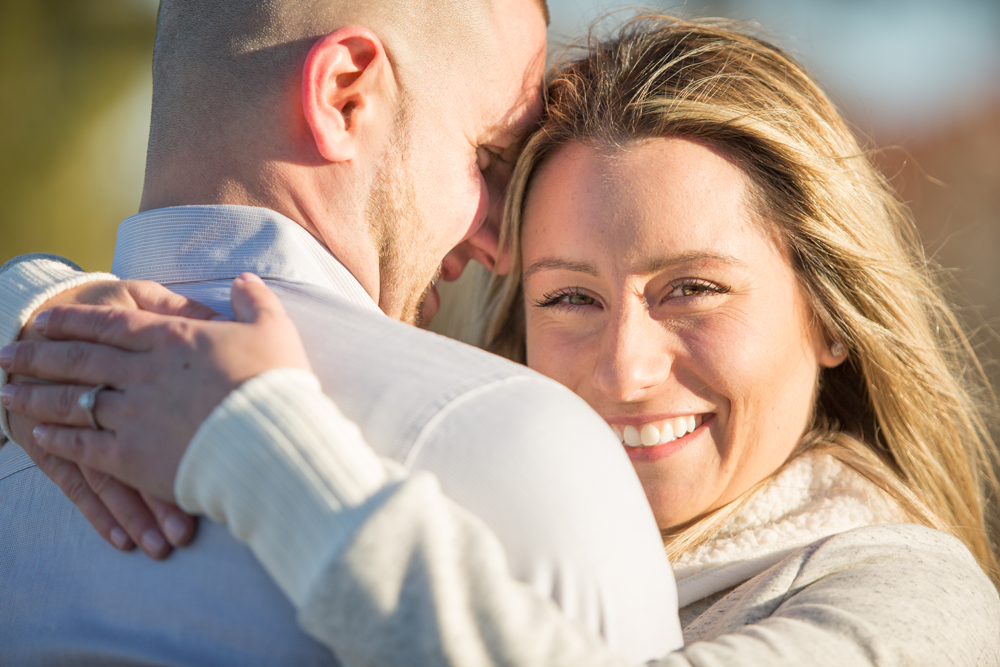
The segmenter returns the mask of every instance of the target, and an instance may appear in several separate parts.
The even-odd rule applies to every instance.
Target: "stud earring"
[[[832,343],[831,350],[832,355],[836,357],[840,357],[844,355],[845,351],[844,345],[839,341]]]

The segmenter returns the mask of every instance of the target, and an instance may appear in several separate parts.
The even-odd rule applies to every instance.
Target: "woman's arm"
[[[623,665],[627,662],[562,614],[555,604],[509,576],[500,544],[488,527],[445,497],[432,476],[420,472],[406,478],[390,464],[382,468],[356,429],[320,391],[314,376],[283,368],[263,374],[235,390],[205,422],[181,463],[175,487],[183,506],[227,522],[234,534],[248,545],[296,606],[303,629],[334,650],[347,665]],[[830,538],[801,550],[732,593],[688,627],[693,643],[657,661],[659,667],[831,665],[841,667],[895,664],[993,665],[1000,657],[1000,598],[964,547],[952,537],[918,526],[871,526]]]
[[[482,522],[444,497],[434,477],[424,472],[408,476],[376,457],[358,431],[320,391],[318,381],[303,370],[276,369],[251,380],[229,395],[199,430],[180,465],[176,481],[177,498],[184,508],[226,523],[237,538],[246,543],[297,608],[302,628],[335,651],[345,665],[625,665],[602,641],[566,618],[553,602],[509,576],[501,544]]]

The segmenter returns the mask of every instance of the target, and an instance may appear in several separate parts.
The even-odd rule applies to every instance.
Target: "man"
[[[297,324],[324,389],[382,456],[437,475],[446,494],[481,518],[499,536],[512,572],[633,660],[652,658],[675,646],[678,636],[669,576],[639,485],[600,421],[566,392],[511,364],[391,321],[376,310],[411,324],[436,309],[435,276],[456,277],[472,257],[491,267],[496,259],[495,220],[510,158],[539,108],[538,86],[544,55],[545,6],[538,0],[470,0],[295,2],[162,0],[158,20],[151,129],[141,213],[122,223],[113,270],[122,277],[155,280],[229,315],[228,283],[245,270],[267,278]],[[5,532],[0,560],[0,654],[5,664],[323,664],[331,659],[324,649],[294,630],[293,609],[244,547],[218,525],[205,524],[196,543],[161,564],[105,548],[65,498],[16,447],[0,448],[0,518]],[[20,289],[0,294],[15,331],[47,294],[86,280],[55,262],[20,263],[1,275]],[[113,501],[109,479],[85,489],[78,470],[73,492],[84,509]],[[13,439],[30,448],[30,434],[20,430]],[[283,588],[301,614],[305,603]],[[31,285],[52,286],[49,292],[31,292]],[[163,552],[153,535],[150,553]],[[472,442],[454,434],[477,433]],[[313,580],[298,581],[307,593]]]

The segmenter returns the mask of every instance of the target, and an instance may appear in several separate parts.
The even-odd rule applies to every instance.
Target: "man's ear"
[[[391,68],[381,42],[375,34],[364,28],[352,26],[341,28],[322,37],[314,45],[307,56],[303,69],[302,94],[304,115],[320,154],[331,163],[350,160],[355,156],[360,139],[364,133],[372,131],[377,124],[381,105],[386,103],[392,75]]]

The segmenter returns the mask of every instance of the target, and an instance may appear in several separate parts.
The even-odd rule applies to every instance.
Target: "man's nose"
[[[497,258],[499,250],[499,233],[494,216],[488,216],[475,232],[450,251],[442,262],[442,272],[441,277],[446,280],[455,280],[461,275],[470,260],[475,260],[491,271],[497,269]]]
[[[510,170],[506,169],[491,169],[484,173],[483,186],[481,194],[485,201],[485,213],[482,222],[474,232],[447,254],[442,264],[442,278],[446,280],[455,280],[461,275],[469,260],[475,260],[491,271],[504,274],[508,271],[509,263],[508,253],[500,254],[499,241],[499,231],[501,227],[506,191],[510,181]]]
[[[593,386],[614,402],[623,402],[641,400],[667,380],[672,368],[673,358],[665,332],[660,323],[650,317],[645,307],[637,304],[613,314],[601,338],[601,348],[593,373]]]
[[[457,280],[462,274],[470,259],[474,259],[492,272],[496,263],[497,249],[497,233],[486,228],[488,223],[484,223],[474,234],[457,245],[446,255],[441,263],[441,279],[446,280]]]

